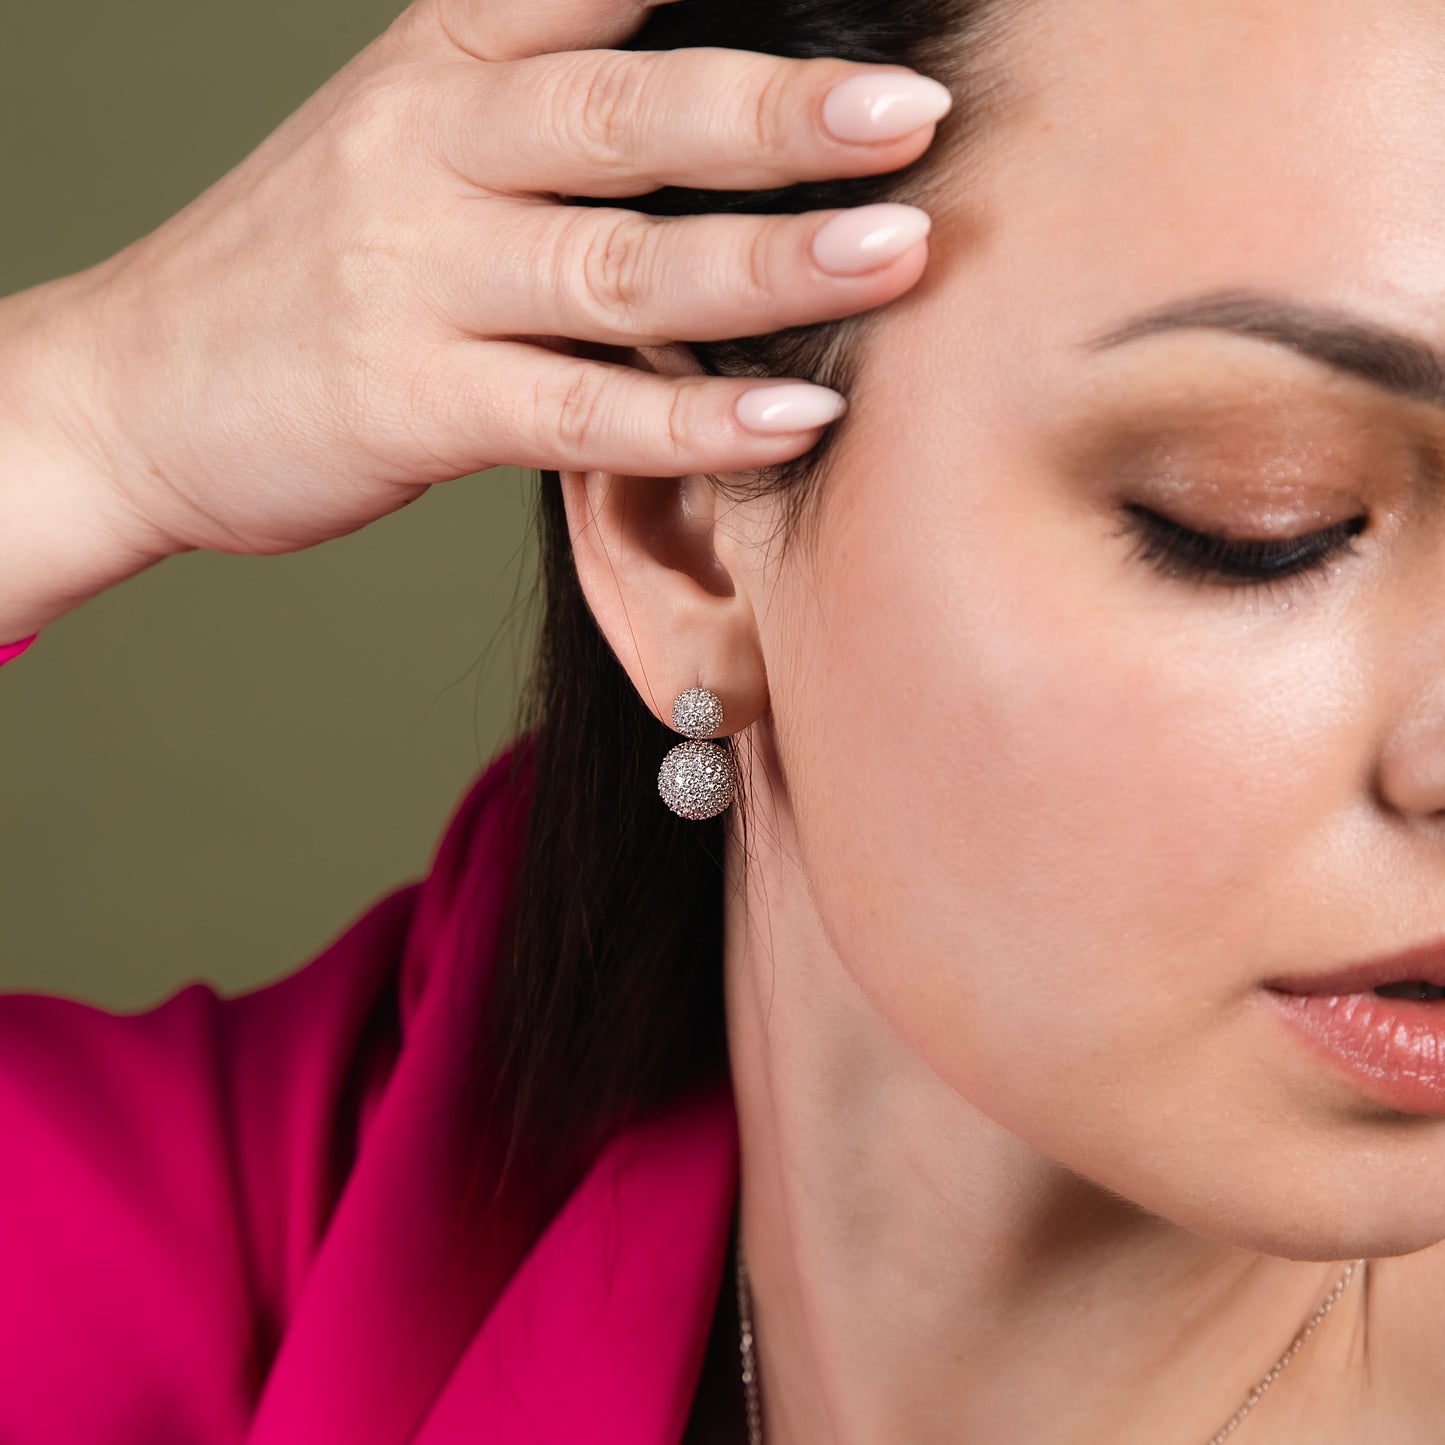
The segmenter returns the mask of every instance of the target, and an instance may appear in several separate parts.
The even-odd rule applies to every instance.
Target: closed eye
[[[1305,574],[1322,571],[1337,556],[1357,553],[1353,540],[1366,526],[1369,518],[1361,515],[1310,533],[1290,538],[1229,539],[1191,529],[1141,504],[1128,504],[1122,509],[1127,521],[1115,536],[1134,536],[1139,543],[1129,556],[1144,561],[1165,576],[1229,587],[1253,584],[1282,585]]]

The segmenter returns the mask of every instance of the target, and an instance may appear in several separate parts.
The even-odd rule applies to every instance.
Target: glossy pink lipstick
[[[1406,1113],[1445,1116],[1445,940],[1323,974],[1290,976],[1266,981],[1265,995],[1311,1048],[1349,1075],[1374,1100]]]

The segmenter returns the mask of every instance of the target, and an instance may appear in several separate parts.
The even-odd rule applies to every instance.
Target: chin
[[[1286,1209],[1265,1213],[1242,1206],[1237,1212],[1205,1211],[1207,1228],[1185,1220],[1178,1221],[1199,1233],[1253,1252],[1301,1262],[1317,1262],[1358,1258],[1380,1259],[1412,1254],[1445,1241],[1445,1213],[1437,1202],[1418,1201],[1414,1208],[1403,1185],[1396,1197],[1373,1213],[1366,1207],[1339,1208],[1339,1198],[1315,1199]]]

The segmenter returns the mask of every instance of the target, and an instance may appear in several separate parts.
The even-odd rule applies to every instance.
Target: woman
[[[114,578],[188,546],[259,552],[319,542],[489,459],[539,465],[547,609],[527,731],[466,798],[424,883],[384,900],[295,976],[234,1000],[195,984],[150,1013],[120,1019],[57,1000],[12,996],[0,1010],[8,1299],[25,1301],[0,1350],[0,1437],[11,1440],[664,1441],[1342,1442],[1438,1440],[1445,1030],[1417,982],[1443,983],[1439,889],[1445,719],[1437,630],[1441,405],[1442,20],[1428,8],[1375,0],[1182,7],[1159,0],[832,0],[657,8],[640,28],[600,7],[433,4],[415,8],[221,187],[114,264],[11,305],[10,376],[31,377],[6,443],[47,482],[11,498],[0,635],[18,640]],[[475,210],[390,150],[397,115],[494,202]],[[262,235],[319,247],[259,312],[247,277]],[[413,173],[386,227],[337,179]],[[691,781],[657,769],[682,733],[732,740]],[[891,112],[913,123],[901,137],[809,143],[810,117],[861,135]],[[783,376],[846,389],[849,414],[810,451],[832,403]],[[686,220],[617,222],[612,205],[540,206],[536,196],[592,198]],[[155,295],[180,296],[181,340],[155,336]],[[930,148],[941,106],[899,66],[944,80],[955,102]],[[518,120],[586,116],[545,146]],[[447,317],[467,344],[405,329],[416,315]],[[487,287],[475,276],[474,214],[489,216]],[[223,334],[236,339],[226,367],[187,359]],[[642,56],[547,53],[623,41]]]

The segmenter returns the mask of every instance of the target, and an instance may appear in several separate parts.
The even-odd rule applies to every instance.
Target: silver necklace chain
[[[763,1445],[762,1428],[750,1291],[746,1264],[739,1232],[736,1248],[736,1275],[739,1321],[739,1343],[745,1399],[749,1445]],[[1220,1445],[1236,1428],[1292,1359],[1303,1343],[1336,1301],[1358,1267],[1364,1266],[1367,1260],[1357,1259],[1351,1263],[1329,1294],[1298,1333],[1289,1347],[1254,1388],[1239,1409],[1208,1441],[1206,1445]]]

